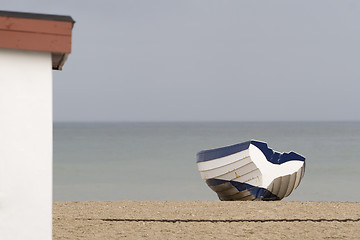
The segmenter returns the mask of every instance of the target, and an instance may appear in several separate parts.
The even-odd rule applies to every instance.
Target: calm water
[[[265,141],[275,150],[286,152],[292,150],[304,155],[307,161],[305,176],[300,185],[286,200],[325,201],[360,201],[359,183],[360,179],[360,122],[269,122],[251,123],[238,122],[234,123],[54,123],[54,201],[111,200],[218,200],[216,194],[205,184],[197,170],[196,161],[196,153],[201,150],[229,145],[253,139]]]

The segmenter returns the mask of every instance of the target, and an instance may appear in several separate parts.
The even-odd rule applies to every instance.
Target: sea
[[[195,201],[200,200],[219,201],[216,195],[201,178],[196,166],[196,155],[199,151],[231,145],[253,139],[267,142],[269,147],[280,152],[294,151],[306,157],[306,166],[305,175],[297,189],[288,197],[282,201],[360,201],[360,122],[143,122],[85,123],[55,122],[54,127],[53,197],[54,201],[107,201],[126,200]]]

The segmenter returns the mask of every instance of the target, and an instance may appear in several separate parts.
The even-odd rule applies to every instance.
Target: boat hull
[[[293,190],[297,188],[304,174],[305,168],[305,157],[293,152],[287,153],[282,153],[276,152],[269,148],[266,143],[258,141],[252,140],[247,142],[225,147],[198,152],[197,166],[201,176],[212,190],[216,192],[220,200],[227,201],[231,201],[238,200],[242,201],[253,200],[279,200],[290,195]]]

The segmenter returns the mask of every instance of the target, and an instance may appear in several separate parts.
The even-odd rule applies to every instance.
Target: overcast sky
[[[280,0],[247,1],[235,0],[179,0],[175,1],[133,0],[89,0],[85,1],[73,0],[50,1],[46,0],[3,0],[1,4],[1,10],[70,15],[76,22],[73,31],[72,52],[62,71],[54,71],[54,121],[61,121],[277,121],[360,120],[359,104],[360,100],[360,0],[300,0],[296,1]]]

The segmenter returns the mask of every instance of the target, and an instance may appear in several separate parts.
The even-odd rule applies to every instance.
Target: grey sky
[[[8,0],[1,3],[2,10],[71,15],[76,22],[73,32],[73,51],[61,72],[54,72],[54,121],[224,121],[305,120],[360,120],[359,102],[360,72],[360,0],[318,0],[302,1],[275,0],[253,1],[228,0],[218,1],[193,0],[161,1],[145,0],[141,1],[131,0],[125,1],[27,0],[20,1]]]

